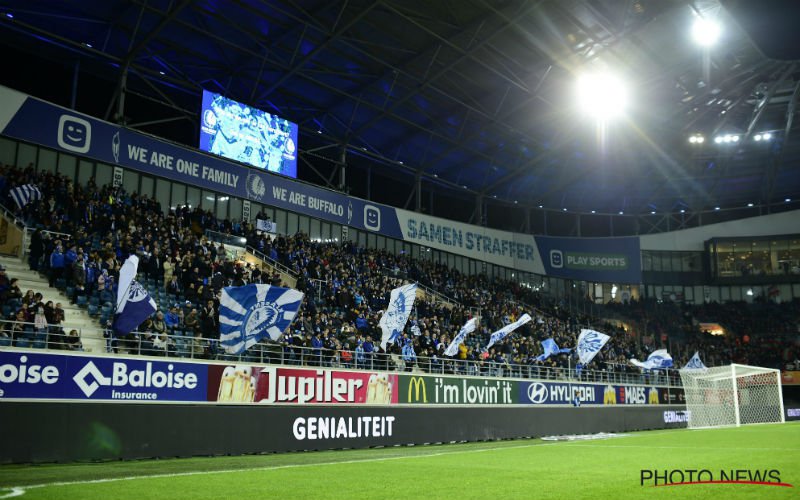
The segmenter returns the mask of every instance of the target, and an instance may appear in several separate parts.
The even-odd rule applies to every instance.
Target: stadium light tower
[[[610,74],[604,73],[597,74],[587,74],[580,77],[577,82],[577,92],[578,100],[581,110],[600,120],[606,120],[621,115],[625,110],[628,98],[627,89],[620,79]]]
[[[714,21],[698,17],[693,24],[691,32],[695,42],[704,47],[709,47],[715,44],[721,33],[720,25]]]

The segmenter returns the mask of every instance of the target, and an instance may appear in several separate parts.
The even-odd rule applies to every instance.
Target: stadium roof
[[[797,3],[782,1],[576,0],[364,0],[196,1],[136,0],[36,1],[10,0],[0,7],[1,42],[14,71],[2,71],[1,83],[68,106],[74,98],[77,109],[196,147],[201,89],[212,90],[301,124],[299,178],[337,188],[342,151],[347,164],[346,185],[351,194],[452,218],[472,221],[515,230],[523,228],[523,209],[652,216],[743,208],[752,203],[760,212],[793,208],[800,197],[800,139],[793,121],[800,83],[796,38],[785,39],[773,13],[788,22],[800,17]],[[601,130],[576,108],[573,89],[577,75],[598,70],[611,70],[629,84],[632,100],[626,118]],[[719,42],[709,50],[696,46],[688,32],[698,16],[717,20],[723,28]],[[116,116],[121,86],[125,86],[124,116]],[[714,137],[738,134],[739,141],[715,144]],[[770,130],[771,140],[755,141],[755,135]],[[699,145],[687,142],[694,133],[706,139]],[[478,197],[484,197],[484,210],[474,210]],[[419,197],[414,191],[419,179],[422,189]]]

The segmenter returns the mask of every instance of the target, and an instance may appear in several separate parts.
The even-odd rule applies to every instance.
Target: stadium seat
[[[67,286],[65,289],[65,295],[69,298],[71,298],[74,294],[75,289],[71,286]]]
[[[99,314],[99,309],[97,305],[90,303],[88,305],[88,314],[93,317],[98,316]]]
[[[60,290],[62,290],[66,289],[67,285],[66,280],[62,278],[60,278],[55,281],[55,287]]]
[[[92,295],[88,300],[89,305],[91,305],[95,306],[95,308],[99,307],[100,301],[99,297],[96,295]]]
[[[86,307],[88,303],[88,299],[87,299],[86,295],[78,295],[76,299],[76,304],[80,307]]]

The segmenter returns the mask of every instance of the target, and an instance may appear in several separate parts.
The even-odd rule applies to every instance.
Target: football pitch
[[[637,432],[610,439],[586,441],[556,441],[529,440],[266,455],[50,465],[0,465],[0,498],[41,499],[206,499],[229,498],[332,499],[529,499],[724,498],[781,499],[800,498],[800,423],[707,430],[684,430]],[[699,481],[739,481],[698,484],[660,484]]]

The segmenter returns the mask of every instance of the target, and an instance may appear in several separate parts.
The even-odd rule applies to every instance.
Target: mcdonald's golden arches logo
[[[412,403],[412,391],[414,395],[414,402],[420,402],[420,393],[422,396],[422,402],[427,404],[427,390],[425,381],[423,377],[413,376],[409,378],[409,382],[407,390],[407,402]]]

